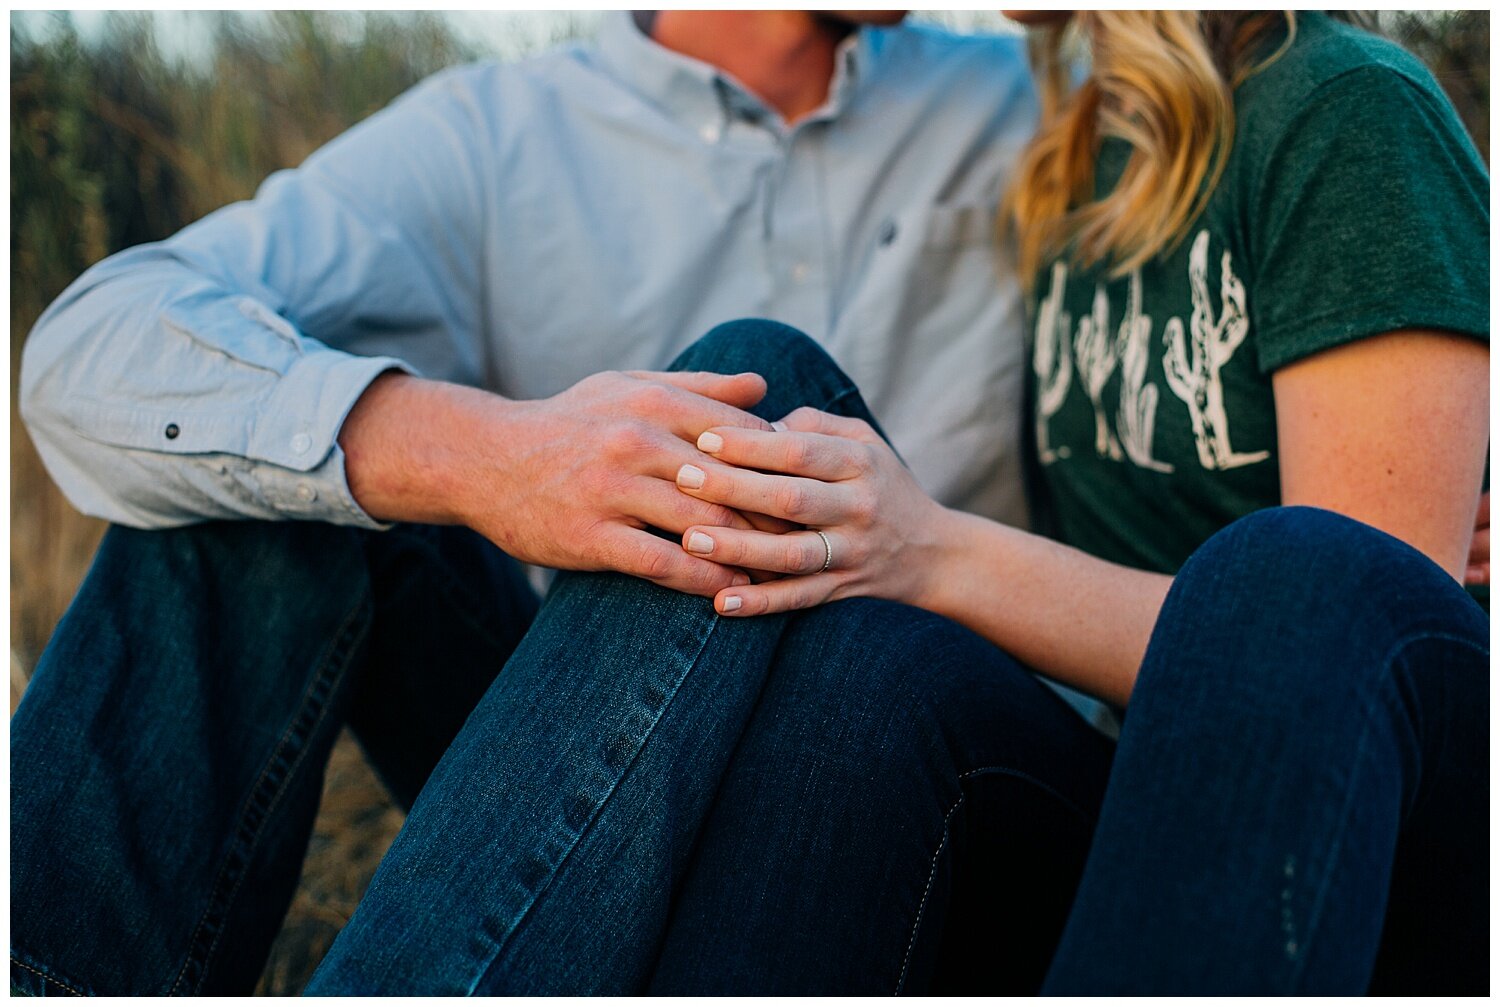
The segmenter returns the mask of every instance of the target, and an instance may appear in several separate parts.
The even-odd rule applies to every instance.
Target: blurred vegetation
[[[15,412],[15,384],[21,343],[43,308],[89,265],[119,248],[162,238],[224,203],[248,197],[270,172],[299,162],[311,151],[438,68],[483,56],[513,57],[594,30],[596,14],[491,15],[499,33],[465,32],[467,14],[303,12],[256,14],[224,12],[183,15],[201,41],[189,54],[166,44],[159,15],[112,12],[97,30],[85,32],[66,14],[11,15],[11,330],[12,702],[79,582],[103,527],[75,514],[47,478]],[[365,835],[356,846],[341,845],[340,830],[359,832],[374,814],[386,839],[400,817],[370,804],[381,799],[345,743],[330,775],[328,807],[349,816],[343,823],[320,819],[308,872],[345,875],[323,886],[304,884],[261,989],[295,993],[352,906],[383,846]],[[1483,154],[1488,158],[1489,16],[1486,11],[1380,12],[1377,25],[1426,60],[1446,89]],[[921,15],[962,28],[995,26],[994,15],[966,13]]]

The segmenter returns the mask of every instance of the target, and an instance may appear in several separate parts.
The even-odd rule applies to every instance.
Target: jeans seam
[[[286,789],[285,785],[295,774],[308,750],[307,739],[327,715],[331,695],[348,666],[348,657],[355,645],[351,629],[366,606],[364,598],[345,618],[322,661],[308,683],[295,714],[289,720],[238,813],[234,841],[219,867],[206,907],[189,940],[188,953],[168,994],[175,996],[195,964],[201,972],[192,991],[195,995],[211,962],[230,911],[242,885],[265,828]],[[219,899],[230,865],[243,849],[243,868],[219,906]],[[206,949],[200,951],[205,929],[213,922],[213,936]],[[263,809],[253,827],[247,823],[252,811],[263,804]],[[278,763],[285,761],[285,767],[277,772]]]
[[[982,775],[1005,775],[1028,782],[1048,794],[1085,821],[1092,821],[1093,817],[1054,788],[1026,773],[1006,767],[995,766],[976,768],[958,776],[961,794],[944,817],[942,835],[932,858],[927,881],[913,925],[894,995],[900,995],[903,990],[916,940],[925,913],[925,909],[935,878],[939,859],[948,842],[950,820],[965,801],[966,795],[962,793],[963,781]]]
[[[1295,990],[1311,956],[1312,942],[1318,931],[1317,922],[1321,914],[1334,873],[1332,867],[1346,835],[1355,789],[1351,781],[1340,818],[1340,830],[1330,846],[1325,873],[1308,915],[1304,953],[1299,956],[1290,977],[1289,992]],[[1389,671],[1404,650],[1415,643],[1436,640],[1458,644],[1488,656],[1489,649],[1476,644],[1471,640],[1446,632],[1417,631],[1404,636],[1391,645],[1382,664],[1387,673],[1381,679],[1382,684],[1389,684]],[[1365,724],[1356,747],[1354,764],[1357,772],[1362,764],[1375,714],[1372,708],[1376,697],[1370,696],[1365,705]]]
[[[710,625],[690,663],[675,683],[640,742],[630,761],[623,766],[609,788],[552,869],[546,883],[539,888],[506,931],[494,952],[477,972],[465,995],[475,995],[475,991],[501,958],[515,935],[581,843],[604,810],[652,737],[667,709],[680,691],[682,685],[698,666],[709,643],[723,620],[715,613]]]
[[[40,977],[44,983],[49,983],[58,987],[75,996],[83,997],[88,995],[60,980],[44,972],[21,961],[12,953],[10,957],[12,964],[17,966]]]

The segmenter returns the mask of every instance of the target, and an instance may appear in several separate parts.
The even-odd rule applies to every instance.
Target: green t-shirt
[[[1054,535],[1092,554],[1136,568],[1173,573],[1216,530],[1252,511],[1281,503],[1272,372],[1323,349],[1392,330],[1415,327],[1450,330],[1489,340],[1488,175],[1444,95],[1419,61],[1395,45],[1319,15],[1302,13],[1293,45],[1235,92],[1236,136],[1220,182],[1181,246],[1126,277],[1110,280],[1104,267],[1087,270],[1062,260],[1045,269],[1034,287],[1031,393],[1044,502]],[[1095,183],[1104,193],[1118,180],[1129,151],[1122,140],[1104,141]]]

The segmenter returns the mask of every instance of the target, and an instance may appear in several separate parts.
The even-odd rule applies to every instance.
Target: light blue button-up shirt
[[[653,44],[623,14],[608,20],[598,40],[511,65],[479,64],[442,72],[314,154],[299,168],[272,175],[253,200],[220,209],[169,240],[124,251],[89,269],[42,317],[24,349],[21,410],[50,472],[79,509],[124,524],[156,528],[211,518],[298,518],[374,526],[350,495],[336,438],[346,413],[376,375],[393,367],[523,398],[548,396],[601,369],[660,368],[714,324],[744,315],[782,319],[820,340],[856,381],[920,481],[940,501],[1013,523],[1025,522],[1020,470],[1022,307],[1017,283],[992,231],[1005,177],[1036,122],[1021,39],[961,36],[919,26],[861,31],[844,43],[827,105],[792,128],[724,73]]]

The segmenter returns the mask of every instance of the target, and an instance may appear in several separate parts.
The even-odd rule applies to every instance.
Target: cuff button
[[[178,425],[174,423],[170,423],[165,428],[164,435],[167,439],[172,440],[176,439],[180,433],[180,429]]]

